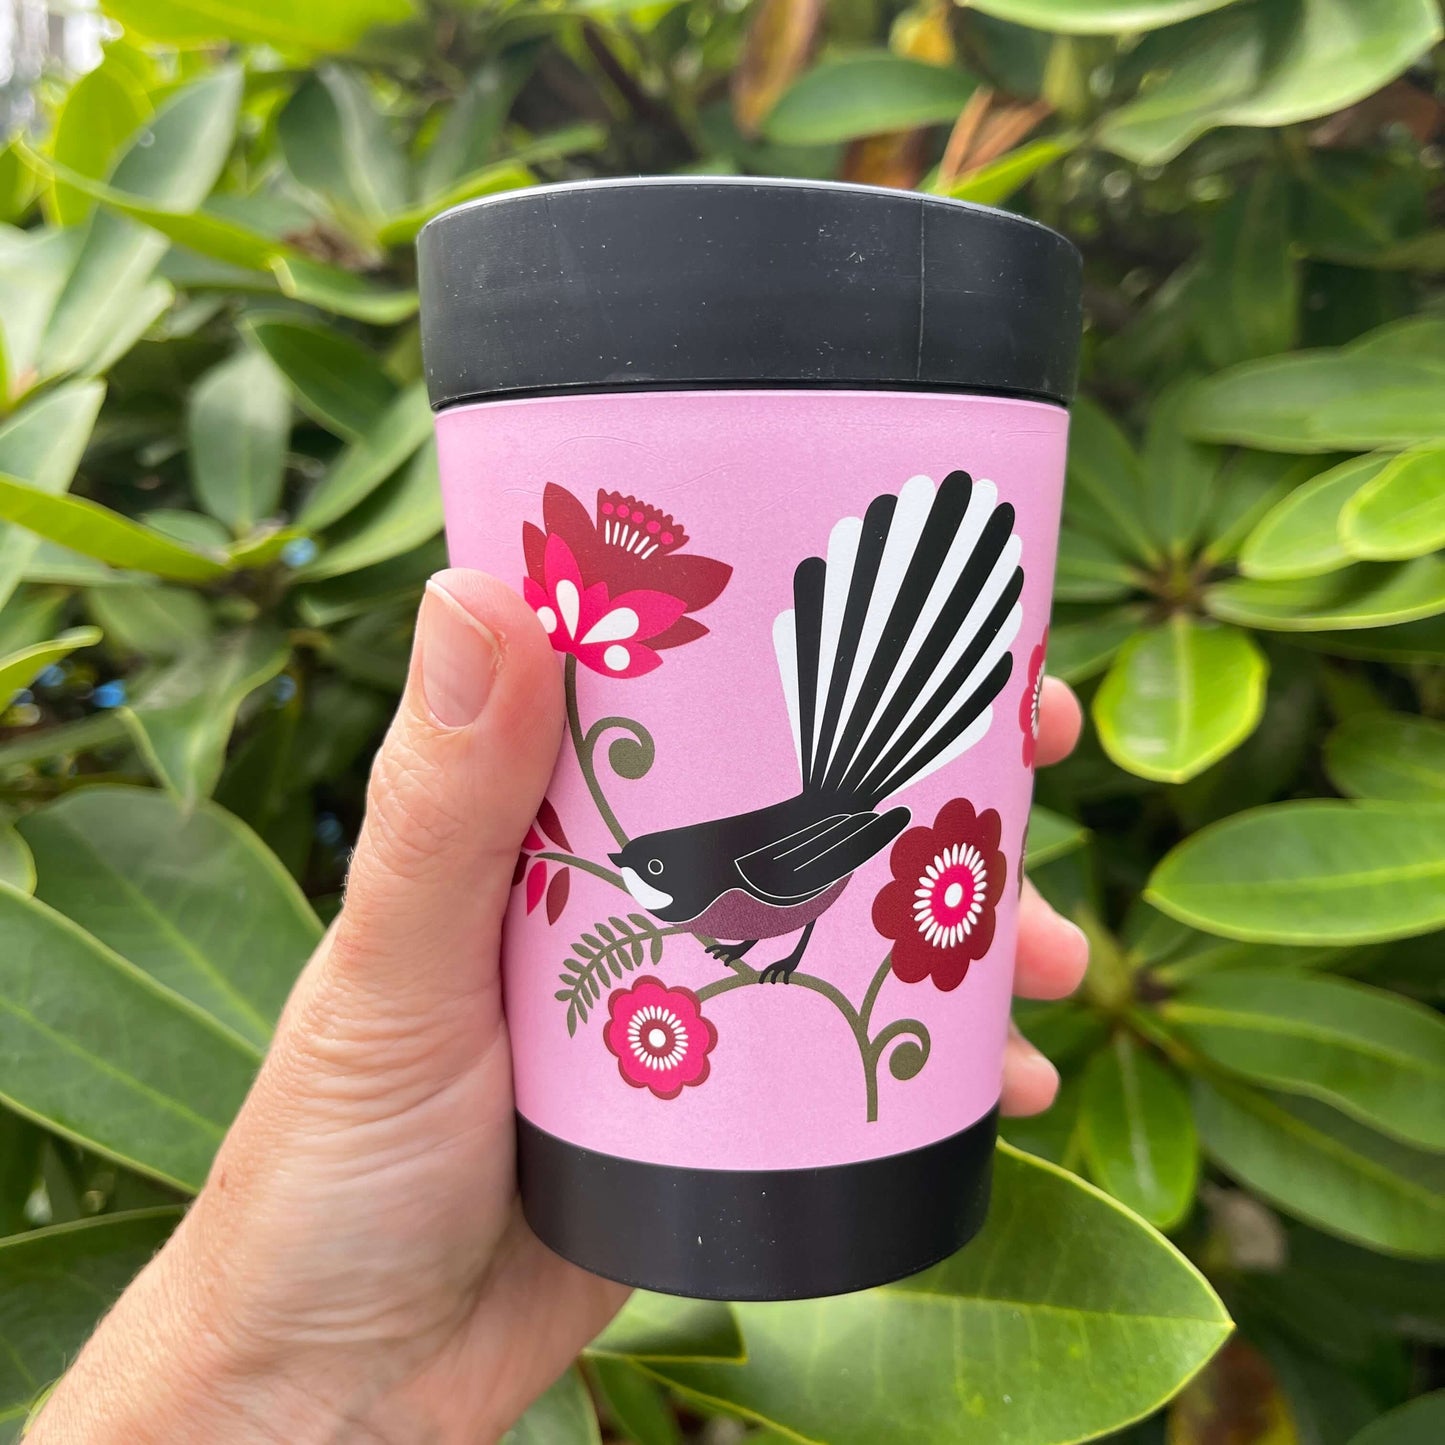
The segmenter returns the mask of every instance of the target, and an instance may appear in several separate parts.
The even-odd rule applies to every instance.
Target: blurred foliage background
[[[68,21],[12,0],[0,191],[0,1349],[0,1440],[16,1438],[33,1403],[197,1189],[299,965],[336,905],[369,760],[400,684],[421,581],[444,560],[434,454],[420,373],[412,241],[426,218],[453,202],[539,182],[639,172],[782,174],[912,187],[1019,209],[1069,234],[1085,252],[1087,329],[1049,661],[1082,692],[1095,724],[1076,758],[1042,778],[1030,843],[1035,880],[1092,935],[1095,964],[1078,1002],[1024,1006],[1022,1026],[1063,1069],[1061,1104],[1044,1119],[1008,1125],[993,1219],[976,1245],[919,1280],[835,1302],[729,1308],[640,1297],[514,1432],[515,1442],[974,1441],[1045,1445],[1106,1434],[1141,1445],[1420,1445],[1445,1439],[1445,1031],[1438,1013],[1445,976],[1445,55],[1436,0],[516,0],[113,0]]]

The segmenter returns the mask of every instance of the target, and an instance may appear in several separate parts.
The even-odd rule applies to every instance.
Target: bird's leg
[[[781,981],[787,984],[801,961],[816,923],[816,918],[807,924],[793,950],[785,958],[763,968],[757,981],[771,983]]]
[[[730,966],[740,963],[749,950],[755,947],[758,940],[751,940],[733,944],[718,942],[707,947],[705,952]]]

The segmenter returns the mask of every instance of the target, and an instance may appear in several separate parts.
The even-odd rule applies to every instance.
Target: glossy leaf
[[[687,1299],[636,1290],[616,1317],[586,1349],[590,1357],[661,1361],[718,1362],[741,1362],[746,1359],[746,1349],[732,1305],[715,1301]]]
[[[232,145],[241,93],[241,72],[224,67],[174,93],[132,141],[109,180],[111,187],[167,210],[185,210],[197,208],[213,187]],[[133,221],[108,212],[97,212],[90,220],[79,255],[49,319],[41,349],[40,368],[50,376],[85,366],[93,357],[99,359],[134,314],[137,292],[143,287],[168,244],[164,238]]]
[[[380,326],[394,325],[414,315],[418,308],[418,294],[413,288],[380,285],[352,272],[285,254],[274,256],[269,265],[282,294],[333,314]]]
[[[395,212],[377,227],[377,239],[383,246],[394,247],[410,245],[427,221],[447,208],[486,196],[526,188],[536,183],[535,173],[511,159],[482,169],[462,178],[439,196]]]
[[[823,63],[808,71],[791,85],[762,123],[763,134],[774,143],[784,145],[818,145],[889,131],[953,121],[975,88],[976,82],[965,70],[925,63],[880,51],[854,55]]]
[[[1066,526],[1061,530],[1054,585],[1054,598],[1060,601],[1114,601],[1128,596],[1139,584],[1139,574],[1104,543],[1093,536]]]
[[[1112,1195],[1161,1229],[1170,1229],[1182,1220],[1193,1203],[1198,1169],[1198,1149],[1190,1100],[1177,1074],[1124,1033],[1092,1058],[1084,1078],[1081,1119],[1083,1147],[1092,1178]]]
[[[1287,581],[1240,579],[1217,584],[1205,593],[1204,606],[1217,618],[1269,631],[1304,632],[1376,628],[1433,617],[1445,611],[1445,559],[1434,555],[1399,564],[1363,563],[1319,577]]]
[[[1111,1200],[1058,1169],[1004,1147],[997,1156],[994,1203],[983,1231],[966,1250],[919,1276],[876,1290],[827,1300],[736,1306],[749,1347],[746,1365],[647,1367],[692,1398],[809,1440],[856,1445],[892,1438],[943,1439],[956,1434],[962,1410],[971,1430],[994,1445],[1080,1440],[1148,1414],[1203,1364],[1222,1342],[1229,1328],[1223,1309],[1202,1277],[1164,1241]],[[875,1369],[856,1369],[860,1356],[878,1362]]]
[[[674,1412],[665,1393],[656,1382],[625,1361],[599,1360],[593,1364],[595,1379],[609,1415],[628,1441],[638,1445],[682,1445],[683,1438]]]
[[[104,388],[96,382],[66,383],[17,411],[0,426],[0,473],[8,474],[42,492],[55,495],[68,489],[90,436],[104,396]],[[0,531],[0,608],[9,599],[33,559],[39,539],[25,528],[9,526]]]
[[[203,582],[223,577],[228,571],[226,564],[89,500],[66,495],[53,495],[0,473],[0,518],[113,566],[129,568],[177,580]]]
[[[187,807],[161,790],[99,785],[75,791],[27,815],[20,830],[36,861],[39,897],[168,988],[180,994],[258,1047],[265,1045],[299,969],[320,938],[320,925],[294,882],[249,828],[215,805],[202,802]]]
[[[475,69],[442,120],[422,162],[418,178],[418,191],[422,197],[435,197],[459,180],[496,160],[503,126],[517,94],[535,66],[536,54],[530,47],[486,57]]]
[[[55,229],[42,226],[28,230],[0,226],[0,344],[0,379],[7,397],[20,398],[39,380],[39,355],[48,321],[71,273],[84,238],[84,228]],[[17,153],[16,142],[0,154],[0,164]],[[33,173],[27,148],[26,174]]]
[[[1281,969],[1238,969],[1197,979],[1162,1007],[1167,1023],[1212,1062],[1255,1083],[1319,1099],[1382,1132],[1420,1148],[1445,1151],[1445,1023],[1431,1008],[1345,979]]]
[[[426,443],[402,470],[345,518],[344,522],[328,535],[327,546],[316,561],[301,569],[299,577],[313,581],[367,568],[408,552],[439,533],[443,522],[435,442]]]
[[[1026,142],[994,161],[966,172],[942,192],[953,198],[986,205],[1000,205],[1035,176],[1071,154],[1077,147],[1078,139],[1070,135],[1053,135]]]
[[[501,1438],[500,1445],[601,1445],[600,1429],[590,1395],[577,1370],[570,1367],[527,1411],[520,1421]]]
[[[1167,855],[1150,877],[1146,899],[1171,916],[1204,930],[1247,941],[1340,945],[1407,937],[1445,926],[1445,808],[1374,802],[1307,801],[1280,804],[1234,815],[1186,838]]]
[[[1161,626],[1139,633],[1122,645],[1094,699],[1093,716],[1103,748],[1118,765],[1139,776],[1177,784],[1196,776],[1238,746],[1257,726],[1263,712],[1267,662],[1250,636],[1236,629],[1199,623],[1180,611]]]
[[[322,531],[355,508],[410,459],[433,432],[433,420],[424,385],[418,383],[402,391],[357,440],[346,447],[302,505],[297,518],[299,525],[311,531]]]
[[[1088,837],[1088,829],[1071,819],[1035,804],[1030,811],[1024,862],[1026,867],[1037,867],[1066,855],[1084,844]]]
[[[1147,527],[1144,500],[1149,485],[1132,446],[1116,423],[1102,409],[1081,398],[1071,412],[1067,472],[1067,525],[1089,535],[1117,555],[1149,562],[1158,560],[1161,553]]]
[[[7,942],[0,956],[0,1099],[82,1145],[154,1177],[191,1191],[199,1189],[214,1152],[248,1089],[260,1052],[43,903],[0,888],[0,928]]]
[[[348,51],[373,27],[403,23],[415,13],[411,0],[309,0],[302,6],[287,0],[106,0],[106,11],[130,30],[163,43],[192,48],[210,43],[245,41],[273,45],[286,52],[327,53]]]
[[[1024,0],[970,0],[971,7],[996,18],[1047,31],[1069,34],[1127,34],[1169,25],[1232,4],[1235,0],[1096,0]]]
[[[0,819],[0,884],[25,894],[33,894],[36,878],[34,862],[29,849],[22,837],[10,822]]]
[[[1345,795],[1402,802],[1445,802],[1445,723],[1414,716],[1372,711],[1344,721],[1325,741],[1324,766],[1335,787]]]
[[[1152,406],[1140,464],[1143,478],[1145,513],[1153,535],[1173,557],[1181,559],[1189,555],[1202,528],[1214,490],[1223,455],[1220,449],[1188,439],[1180,427],[1180,413],[1190,394],[1187,381],[1167,389]]]
[[[1297,457],[1261,451],[1236,451],[1224,466],[1212,486],[1209,510],[1202,529],[1206,541],[1200,554],[1207,563],[1218,564],[1231,560],[1260,521],[1278,504],[1322,469],[1322,462],[1313,456]]]
[[[100,180],[109,173],[121,149],[153,110],[144,88],[123,64],[118,64],[108,57],[72,85],[55,117],[49,141],[49,153],[57,163],[82,176]],[[88,197],[62,184],[51,185],[49,210],[55,225],[76,225],[84,221],[92,206]]]
[[[206,647],[213,633],[212,615],[204,599],[192,591],[145,582],[129,582],[111,586],[87,588],[84,601],[90,617],[105,631],[108,648],[168,660]]]
[[[1345,549],[1354,557],[1376,560],[1389,560],[1418,557],[1445,546],[1445,446],[1437,445],[1412,450],[1394,459],[1365,484],[1344,507],[1339,519],[1339,534]]]
[[[1391,458],[1383,454],[1355,457],[1319,475],[1281,500],[1255,527],[1239,552],[1239,569],[1248,577],[1267,580],[1291,580],[1324,574],[1349,565],[1354,560],[1341,538],[1341,516],[1346,505],[1362,487],[1389,465]]]
[[[99,1217],[0,1238],[0,1435],[11,1441],[39,1391],[61,1376],[116,1298],[164,1242],[180,1218],[180,1209],[165,1207]]]
[[[395,398],[397,388],[371,352],[347,335],[314,322],[278,317],[254,318],[246,323],[246,330],[286,378],[302,410],[339,436],[353,440],[365,434]]]
[[[1140,606],[1127,606],[1098,612],[1078,620],[1056,621],[1051,627],[1049,637],[1048,672],[1073,685],[1087,680],[1103,670],[1125,642],[1140,631],[1145,622],[1146,610]]]
[[[1242,364],[1201,381],[1194,388],[1181,420],[1185,430],[1199,439],[1297,453],[1399,448],[1431,441],[1438,435],[1441,373],[1428,363],[1406,357],[1367,356],[1349,352],[1308,351]]]
[[[1445,1258],[1445,1156],[1418,1151],[1383,1137],[1313,1099],[1259,1092],[1240,1085],[1195,1081],[1195,1115],[1203,1149],[1223,1171],[1284,1211],[1329,1232],[1385,1252],[1419,1258]]]
[[[80,648],[92,646],[103,636],[97,627],[81,627],[69,631],[54,640],[37,644],[0,658],[0,711],[7,707],[16,694],[28,686],[31,681],[48,667]]]
[[[219,779],[229,738],[242,700],[282,670],[290,654],[285,637],[263,628],[229,635],[222,644],[204,655],[183,657],[169,667],[122,714],[138,748],[157,780],[188,804],[210,795]]]
[[[1374,1421],[1353,1438],[1349,1445],[1435,1445],[1445,1434],[1445,1390],[1437,1390],[1406,1402]]]
[[[266,355],[245,349],[201,376],[188,401],[187,429],[192,477],[196,495],[211,514],[229,525],[239,535],[276,511],[280,500],[291,421],[290,392]]]

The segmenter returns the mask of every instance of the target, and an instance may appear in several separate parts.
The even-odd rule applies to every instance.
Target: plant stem
[[[621,876],[603,867],[569,853],[546,851],[537,853],[534,857],[577,869],[601,879],[622,891],[627,891]]]
[[[582,727],[577,697],[577,658],[569,653],[566,658],[564,672],[566,705],[569,728],[575,753],[589,792],[600,815],[619,846],[625,846],[629,840],[603,793],[596,775],[593,755],[595,738],[590,746]]]

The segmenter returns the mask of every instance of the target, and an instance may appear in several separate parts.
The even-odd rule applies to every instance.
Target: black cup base
[[[986,1216],[997,1121],[996,1109],[965,1130],[923,1148],[865,1161],[810,1169],[742,1171],[681,1168],[609,1156],[558,1139],[518,1115],[518,1167],[524,1214],[535,1233],[551,1250],[597,1275],[666,1294],[737,1301],[811,1298],[860,1290],[913,1274],[956,1251],[978,1231]]]

